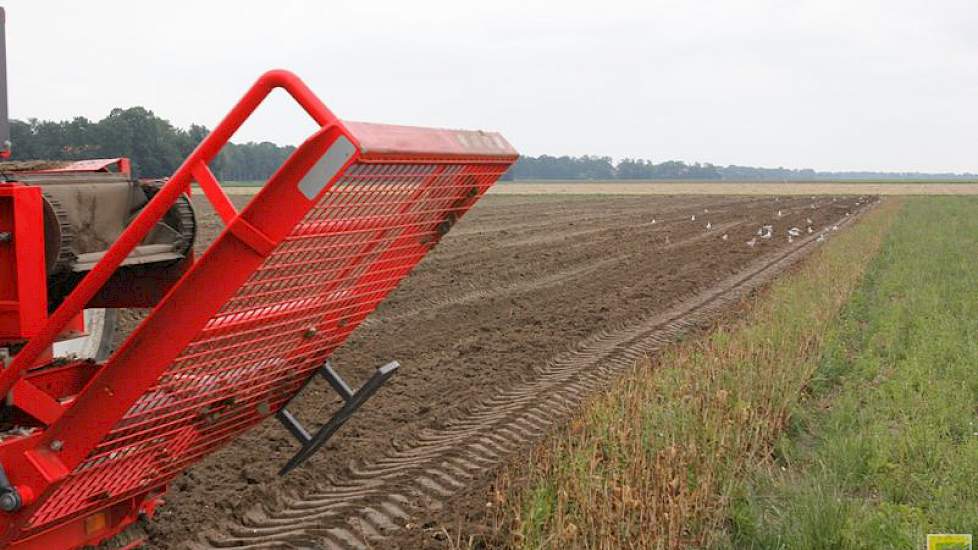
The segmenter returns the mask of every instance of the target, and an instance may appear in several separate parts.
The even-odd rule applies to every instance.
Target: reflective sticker
[[[329,148],[299,183],[298,187],[306,198],[313,200],[325,186],[337,173],[356,151],[355,145],[345,136],[341,135]]]

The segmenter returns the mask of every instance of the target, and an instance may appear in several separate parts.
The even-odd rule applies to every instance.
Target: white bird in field
[[[832,231],[838,231],[839,227],[838,225],[834,225],[832,228]]]
[[[801,231],[799,228],[795,227],[791,227],[788,231],[788,235],[791,237],[796,237],[801,235]]]
[[[772,237],[773,233],[773,225],[764,225],[759,232],[759,236],[764,239],[768,239]]]
[[[704,208],[704,213],[709,213],[709,212],[708,208]]]
[[[695,214],[691,216],[691,221],[695,222],[696,218]]]
[[[779,209],[777,213],[777,217],[782,217],[782,211]]]
[[[789,235],[788,238],[788,242],[789,244],[793,243],[793,237]]]
[[[712,225],[711,222],[708,222],[706,225],[706,230],[708,231],[712,229]]]
[[[756,237],[746,242],[747,246],[752,247],[753,247],[756,245],[757,241]]]
[[[808,225],[812,225],[812,223],[813,223],[811,218],[806,218],[806,222]]]
[[[723,234],[721,238],[721,240],[726,241],[728,240],[728,234]]]
[[[825,235],[826,234],[822,233],[817,237],[816,241],[819,242],[823,242],[825,239]]]
[[[655,224],[656,223],[656,219],[654,217],[651,221],[651,224]]]
[[[807,232],[808,234],[812,234],[814,232],[812,227],[810,226],[807,227]]]

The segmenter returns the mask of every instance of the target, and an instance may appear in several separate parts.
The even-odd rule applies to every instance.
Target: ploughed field
[[[390,534],[389,546],[417,544],[416,535],[395,532],[407,524],[422,525],[452,501],[442,497],[450,481],[436,479],[428,495],[407,492],[395,505],[381,505],[381,489],[355,507],[382,512],[371,524],[337,529],[347,514],[336,506],[314,510],[313,493],[338,498],[346,480],[364,476],[363,468],[389,457],[410,454],[420,439],[430,438],[472,413],[475,404],[529,384],[555,359],[644,319],[652,318],[744,271],[763,259],[815,241],[874,200],[855,196],[788,197],[733,196],[488,195],[445,238],[332,358],[336,367],[354,387],[366,379],[375,368],[393,359],[401,362],[400,372],[361,409],[319,454],[283,479],[276,472],[299,447],[278,421],[270,420],[175,480],[156,519],[146,525],[150,547],[169,548],[188,543],[211,545],[357,546],[359,541]],[[339,403],[331,389],[317,378],[289,408],[310,428],[326,420]],[[201,251],[223,227],[203,198],[196,198],[200,227],[197,246]],[[266,526],[282,536],[273,540],[237,540]],[[484,473],[468,477],[485,482],[492,472],[488,466]],[[281,528],[295,516],[296,529]],[[771,238],[757,236],[769,224]],[[789,239],[790,228],[797,228],[802,234]],[[235,196],[240,207],[251,197]],[[287,506],[300,512],[276,513]]]

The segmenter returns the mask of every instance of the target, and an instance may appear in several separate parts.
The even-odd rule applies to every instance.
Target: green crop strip
[[[978,308],[978,200],[962,198],[909,199],[881,253],[828,338],[816,376],[812,399],[794,412],[793,428],[777,445],[774,459],[756,472],[731,514],[730,542],[739,547],[768,548],[921,548],[927,533],[978,533]]]

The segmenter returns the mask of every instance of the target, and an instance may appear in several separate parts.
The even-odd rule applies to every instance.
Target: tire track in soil
[[[819,233],[799,239],[793,248],[768,254],[709,289],[687,296],[669,310],[617,326],[580,341],[575,348],[555,357],[531,377],[498,391],[472,406],[440,429],[424,428],[413,445],[394,451],[379,459],[351,464],[348,477],[330,479],[301,494],[278,495],[275,502],[256,505],[246,512],[239,523],[230,523],[203,534],[191,548],[371,548],[379,544],[392,545],[391,536],[397,534],[410,519],[441,511],[449,498],[491,469],[505,462],[507,457],[546,435],[551,429],[579,407],[587,396],[602,388],[641,357],[658,350],[689,329],[709,321],[715,313],[761,287],[814,250]],[[840,228],[853,222],[874,202],[838,222]]]

